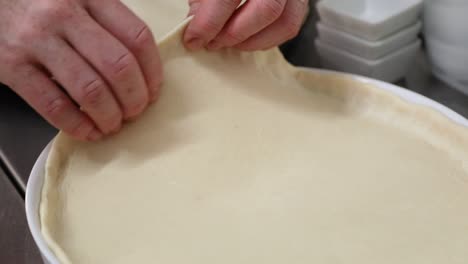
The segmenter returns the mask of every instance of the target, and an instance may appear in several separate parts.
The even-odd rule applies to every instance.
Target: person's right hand
[[[156,99],[162,75],[158,51],[153,37],[148,27],[119,0],[0,0],[0,81],[10,87],[23,98],[39,113],[53,125],[74,137],[81,140],[96,140],[105,135],[118,131],[125,120],[132,119],[141,113],[151,101]]]

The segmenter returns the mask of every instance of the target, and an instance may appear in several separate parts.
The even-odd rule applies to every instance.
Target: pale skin
[[[144,22],[118,0],[0,0],[0,81],[10,87],[27,102],[52,125],[79,140],[95,141],[119,131],[125,121],[136,119],[152,102],[156,101],[163,78],[157,45],[152,34]],[[308,8],[308,0],[250,0],[237,9],[242,0],[189,0],[190,10],[189,14],[194,16],[184,34],[184,43],[189,50],[209,49],[216,50],[229,47],[249,51],[267,49],[278,45],[297,35]]]

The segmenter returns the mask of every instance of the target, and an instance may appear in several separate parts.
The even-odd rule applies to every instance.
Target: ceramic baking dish
[[[415,23],[418,19],[422,9],[422,0],[325,0],[320,0],[317,5],[319,15],[323,23],[362,38],[372,41],[380,40],[396,32],[409,25]]]
[[[396,82],[404,76],[411,64],[421,45],[421,41],[417,40],[410,44],[403,47],[397,51],[376,60],[368,60],[342,50],[316,39],[315,44],[323,66],[326,68],[365,76],[389,82]]]
[[[365,59],[374,60],[385,56],[399,49],[416,40],[423,24],[419,21],[384,39],[376,41],[371,41],[357,37],[348,33],[333,28],[322,23],[318,23],[317,26],[320,40]]]

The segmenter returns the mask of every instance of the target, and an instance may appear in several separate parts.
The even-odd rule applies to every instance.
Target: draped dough
[[[63,264],[143,263],[186,264],[331,263],[392,264],[467,263],[468,256],[468,130],[453,123],[438,113],[424,107],[410,104],[393,95],[344,75],[320,73],[293,67],[284,60],[278,50],[250,53],[229,50],[218,52],[187,52],[181,42],[182,25],[159,44],[165,69],[165,80],[160,99],[138,120],[125,126],[121,133],[98,143],[77,142],[60,133],[55,140],[48,160],[40,214],[43,234],[51,248]],[[150,0],[132,8],[153,27],[158,23],[152,17]]]

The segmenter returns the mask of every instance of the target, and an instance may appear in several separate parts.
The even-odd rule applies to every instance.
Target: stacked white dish
[[[426,0],[424,11],[424,31],[428,55],[430,60],[433,72],[435,76],[468,95],[468,28],[465,23],[468,10],[468,1],[464,0]]]
[[[320,21],[317,26],[319,36],[315,41],[316,47],[324,67],[330,69],[348,72],[382,80],[389,82],[394,82],[404,77],[414,58],[420,48],[421,44],[418,34],[421,30],[422,24],[419,19],[422,7],[422,0],[349,0],[345,1],[339,0],[322,0],[316,5],[320,16]]]

